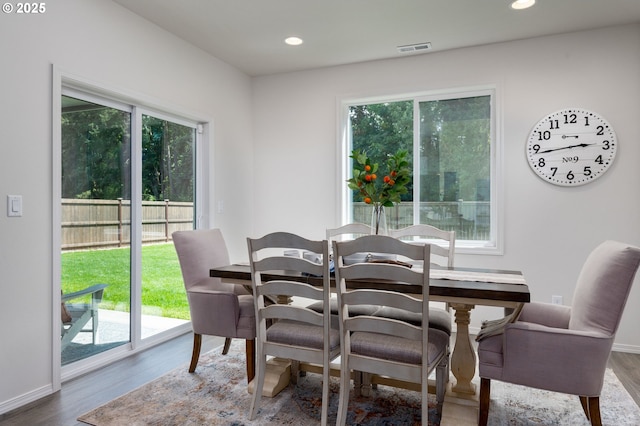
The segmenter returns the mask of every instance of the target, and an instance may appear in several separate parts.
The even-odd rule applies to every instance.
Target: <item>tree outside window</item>
[[[495,174],[491,159],[494,151],[492,106],[493,96],[491,90],[467,95],[416,97],[390,102],[351,104],[348,109],[351,142],[346,147],[349,153],[353,148],[363,151],[376,162],[384,165],[387,155],[402,149],[408,150],[413,174],[409,193],[404,195],[400,204],[388,210],[387,221],[390,228],[398,228],[420,223],[432,225],[442,229],[456,231],[457,239],[492,245],[491,216],[494,212],[491,189]],[[351,194],[348,215],[353,221],[370,223],[371,210]],[[419,134],[415,134],[414,129],[419,129]]]

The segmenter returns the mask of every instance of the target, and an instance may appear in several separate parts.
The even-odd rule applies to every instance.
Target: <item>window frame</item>
[[[490,150],[490,240],[456,240],[456,253],[463,254],[503,255],[504,208],[503,197],[503,167],[502,115],[499,91],[496,84],[487,85],[437,90],[407,92],[398,94],[340,97],[337,101],[338,122],[337,137],[338,147],[337,152],[338,180],[336,185],[339,198],[336,217],[341,226],[352,221],[352,201],[351,193],[345,182],[350,177],[352,165],[350,155],[352,148],[352,141],[350,130],[349,110],[351,106],[412,100],[414,105],[413,138],[413,159],[418,158],[420,132],[419,121],[414,118],[419,116],[419,102],[481,96],[490,96],[490,109],[491,113],[490,132],[491,143]],[[414,185],[414,200],[419,189],[419,185]]]

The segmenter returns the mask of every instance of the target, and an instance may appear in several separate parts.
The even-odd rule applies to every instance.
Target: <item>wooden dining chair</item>
[[[332,241],[347,241],[364,236],[373,234],[373,228],[365,223],[354,222],[335,228],[330,228],[326,229],[326,238],[329,244],[329,250],[332,251]],[[379,306],[371,305],[355,305],[350,308],[350,316],[372,315],[381,308]],[[354,375],[356,383],[356,396],[364,394],[365,396],[369,394],[368,385],[363,387],[363,383],[367,381],[367,377],[361,372],[355,372]],[[330,302],[332,327],[337,330],[339,329],[338,303],[336,295],[332,294]],[[361,261],[366,261],[368,253],[356,253],[345,260],[346,263],[353,263]],[[318,312],[322,312],[323,307],[320,301],[309,305],[309,308]]]
[[[257,382],[254,388],[249,419],[255,419],[260,403],[265,376],[266,360],[267,355],[322,365],[322,394],[321,425],[327,425],[329,396],[330,362],[340,355],[340,339],[338,331],[330,327],[331,322],[329,305],[330,295],[329,253],[327,241],[312,241],[291,233],[275,232],[258,239],[247,239],[252,276],[253,293],[256,299],[255,308],[257,343],[256,347],[257,355]],[[295,271],[302,275],[322,277],[322,289],[306,283],[287,279],[269,280],[266,272],[274,270]],[[319,313],[299,304],[269,304],[270,299],[281,296],[306,298],[321,301],[324,309]],[[285,256],[283,251],[291,250],[306,251],[322,255],[319,263],[300,257]]]
[[[395,230],[389,230],[389,236],[410,244],[421,244],[430,243],[431,248],[430,265],[435,266],[445,266],[450,268],[454,267],[455,245],[455,231],[446,231],[427,224],[418,224]],[[451,337],[453,317],[448,303],[440,302],[430,302],[429,327],[443,331]],[[386,306],[378,310],[374,315],[394,319],[399,319],[417,325],[422,324],[422,315]],[[364,385],[368,385],[368,378],[365,374],[362,380]],[[445,376],[448,383],[449,375],[449,369]],[[449,346],[446,353],[450,353]]]
[[[418,224],[394,230],[389,230],[389,236],[411,243],[415,243],[426,242],[431,244],[431,257],[430,262],[435,265],[446,266],[450,268],[454,266],[455,248],[456,236],[455,231],[446,231],[430,225],[424,224]]]
[[[390,377],[402,381],[420,384],[423,424],[428,422],[428,375],[436,369],[436,397],[440,410],[444,399],[448,361],[447,352],[449,336],[443,331],[412,324],[405,321],[377,316],[350,316],[351,307],[359,305],[370,305],[387,306],[408,311],[429,319],[429,295],[430,245],[410,245],[388,236],[369,235],[352,241],[332,243],[336,264],[336,278],[339,306],[341,357],[341,381],[337,425],[345,425],[346,421],[350,386],[351,370]],[[424,264],[423,268],[413,268],[393,263],[360,263],[345,265],[344,258],[358,252],[372,252],[401,256]],[[371,289],[370,282],[380,280],[389,282],[388,290]],[[404,293],[406,285],[413,285],[419,288],[417,296]]]
[[[349,240],[357,238],[361,236],[373,234],[372,227],[368,225],[362,223],[354,222],[335,228],[330,228],[326,229],[326,238],[330,245],[334,240],[340,241]]]
[[[431,256],[429,261],[431,265],[444,266],[451,268],[454,266],[455,246],[455,231],[446,231],[427,224],[419,224],[403,228],[389,231],[389,236],[410,244],[422,244],[429,243],[431,246]],[[452,333],[452,316],[448,304],[444,303],[432,302],[430,314],[430,322],[429,326],[446,332],[450,337]],[[398,319],[400,315],[405,320],[415,324],[419,323],[423,320],[420,315],[412,315],[406,312],[388,307],[384,307],[375,314]]]
[[[329,244],[329,249],[331,250],[332,241],[342,241],[351,240],[366,235],[372,235],[372,230],[371,226],[361,223],[350,223],[336,228],[330,228],[326,230],[326,238]],[[332,318],[332,327],[339,330],[338,306],[337,299],[334,293],[331,298],[330,303]],[[379,308],[376,306],[362,306],[353,306],[351,314],[355,316],[360,315],[371,315]],[[319,312],[323,312],[323,304],[320,302],[315,302],[308,306],[312,310]],[[361,253],[362,260],[365,260],[366,254]],[[354,257],[358,257],[358,253],[356,256],[352,256],[350,263]]]

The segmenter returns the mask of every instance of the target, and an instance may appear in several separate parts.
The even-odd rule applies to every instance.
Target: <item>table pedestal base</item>
[[[262,396],[267,397],[273,397],[289,385],[291,372],[291,361],[286,359],[274,358],[268,360],[266,364],[265,378]],[[257,378],[255,378],[248,384],[248,392],[253,394],[254,388]]]
[[[470,312],[474,307],[474,305],[457,303],[451,303],[450,305],[455,311],[456,335],[456,339],[451,356],[451,372],[456,380],[452,387],[452,391],[459,394],[476,395],[476,390],[475,385],[471,382],[475,376],[476,360],[476,354],[469,334]]]

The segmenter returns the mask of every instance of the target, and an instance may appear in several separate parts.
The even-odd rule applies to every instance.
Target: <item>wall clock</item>
[[[598,114],[584,109],[576,108],[567,108],[548,115],[540,120],[531,131],[526,147],[526,153],[529,164],[534,172],[545,181],[554,184],[564,186],[579,186],[590,182],[603,175],[613,162],[617,149],[617,141],[614,130],[604,118]]]

